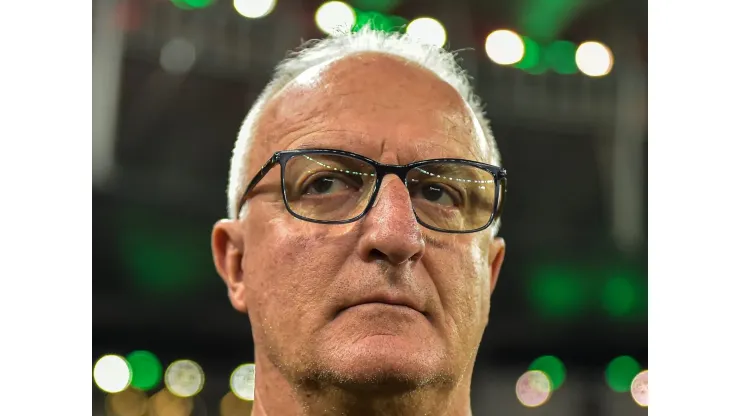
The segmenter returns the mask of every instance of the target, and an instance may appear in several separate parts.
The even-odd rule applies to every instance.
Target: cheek
[[[295,336],[302,332],[310,331],[320,324],[326,313],[327,307],[327,289],[347,258],[346,248],[329,236],[322,230],[312,224],[277,218],[261,219],[255,216],[255,225],[246,242],[244,270],[250,319],[254,328],[267,327],[271,328],[270,334],[285,334]]]
[[[479,246],[467,245],[466,249],[448,250],[443,254],[426,253],[435,259],[433,263],[428,266],[431,270],[438,270],[435,279],[443,309],[445,313],[448,326],[462,338],[479,336],[487,321],[490,304],[489,288],[490,274],[486,259],[483,252]]]

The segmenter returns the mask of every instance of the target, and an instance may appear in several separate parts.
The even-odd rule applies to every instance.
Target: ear
[[[490,293],[492,294],[496,286],[505,255],[505,242],[503,238],[495,237],[491,244],[489,251],[489,262],[491,266],[490,283]]]
[[[242,263],[244,254],[243,245],[243,240],[240,227],[238,222],[234,220],[222,220],[214,225],[211,242],[214,263],[217,271],[227,286],[229,298],[234,308],[243,313],[247,313],[246,291],[242,267]]]

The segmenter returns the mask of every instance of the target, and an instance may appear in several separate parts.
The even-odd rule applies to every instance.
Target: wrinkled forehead
[[[380,140],[413,141],[415,149],[432,148],[447,148],[437,157],[462,157],[491,162],[491,149],[483,129],[470,106],[454,88],[429,69],[400,57],[376,52],[368,52],[351,55],[316,65],[304,71],[278,91],[267,104],[257,125],[254,147],[255,157],[261,159],[278,150],[284,150],[302,135],[309,136],[322,132],[316,130],[351,130],[350,136],[360,136],[365,141]]]

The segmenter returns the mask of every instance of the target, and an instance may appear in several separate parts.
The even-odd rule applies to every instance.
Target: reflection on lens
[[[284,186],[289,209],[298,216],[313,220],[324,221],[345,221],[359,216],[367,207],[375,185],[376,176],[373,166],[356,158],[331,154],[316,153],[296,156],[286,162],[284,173]]]
[[[450,162],[425,164],[409,171],[406,180],[406,184],[412,199],[414,210],[420,221],[426,225],[435,228],[452,231],[470,231],[479,229],[486,226],[492,217],[496,196],[496,180],[490,172],[474,166],[461,163]]]

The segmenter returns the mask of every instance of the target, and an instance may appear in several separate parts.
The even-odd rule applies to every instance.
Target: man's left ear
[[[489,249],[489,258],[488,260],[491,268],[490,281],[490,293],[492,294],[496,286],[496,285],[505,255],[505,242],[503,238],[499,237],[495,237]]]

